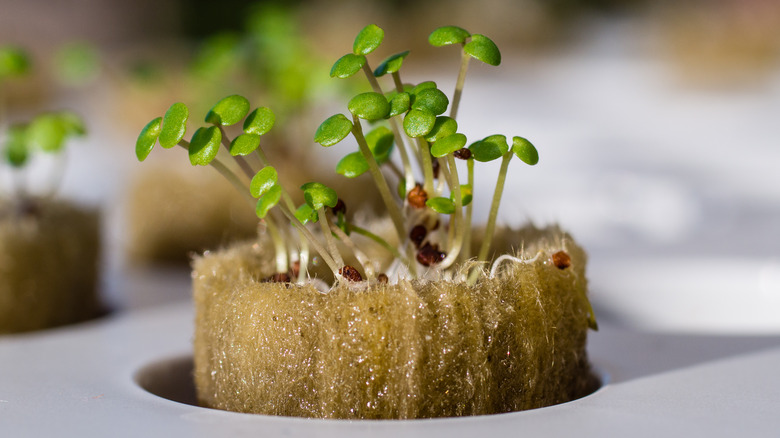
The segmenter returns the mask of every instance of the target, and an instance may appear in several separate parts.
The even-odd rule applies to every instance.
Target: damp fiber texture
[[[17,216],[10,211],[14,208],[7,204],[0,204],[0,299],[0,333],[31,331],[81,321],[95,317],[100,311],[96,289],[99,252],[99,220],[97,212],[58,202],[40,202],[34,213]]]
[[[261,243],[239,245],[195,259],[193,275],[196,312],[196,330],[194,343],[195,381],[199,403],[212,408],[273,415],[351,419],[401,419],[491,414],[535,408],[568,401],[589,393],[594,383],[585,351],[588,311],[582,301],[586,291],[585,252],[556,227],[538,229],[530,226],[520,230],[501,230],[502,243],[524,249],[517,255],[535,262],[506,262],[495,278],[480,280],[474,287],[452,282],[409,282],[360,288],[340,286],[323,295],[312,286],[258,282],[273,271],[272,251]],[[550,255],[564,248],[571,257],[572,266],[561,270],[552,263]]]

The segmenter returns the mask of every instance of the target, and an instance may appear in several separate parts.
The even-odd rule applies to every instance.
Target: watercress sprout
[[[27,122],[11,124],[7,131],[2,155],[6,164],[20,172],[29,164],[31,157],[38,153],[53,154],[61,154],[68,140],[74,137],[80,137],[86,135],[86,129],[84,123],[78,115],[69,111],[58,111],[39,114]],[[17,178],[16,196],[14,200],[16,205],[29,205],[33,200],[33,196],[28,192],[29,188],[24,183],[24,178]],[[51,172],[49,186],[43,194],[37,192],[35,197],[43,199],[53,196],[60,185],[61,172]]]
[[[296,206],[285,189],[275,167],[267,159],[260,140],[275,124],[274,112],[263,106],[249,113],[250,102],[241,95],[229,96],[217,102],[204,118],[211,126],[198,128],[189,142],[183,140],[189,113],[185,104],[174,104],[164,117],[154,119],[143,128],[136,144],[137,158],[144,160],[158,140],[166,148],[177,144],[187,149],[192,165],[211,165],[246,193],[274,243],[277,274],[283,274],[296,261],[302,261],[301,269],[305,272],[309,244],[339,280],[362,278],[356,268],[345,265],[337,240],[359,260],[368,281],[376,281],[378,266],[351,236],[355,232],[382,248],[395,260],[396,276],[415,278],[423,270],[447,272],[448,279],[462,273],[460,279],[472,281],[483,271],[475,268],[465,273],[455,261],[486,261],[510,160],[514,156],[532,166],[540,160],[536,148],[524,137],[514,136],[510,148],[505,135],[494,134],[468,144],[468,136],[458,131],[457,111],[469,60],[473,58],[490,65],[500,65],[501,55],[491,38],[454,26],[441,27],[429,35],[429,42],[435,46],[460,45],[462,60],[452,100],[432,80],[404,85],[400,74],[409,51],[399,52],[384,59],[375,70],[371,70],[368,57],[383,43],[385,32],[376,25],[368,25],[357,34],[351,51],[335,61],[330,73],[332,77],[349,78],[362,69],[372,91],[356,94],[346,104],[348,115],[338,113],[327,118],[317,127],[312,139],[324,147],[334,146],[351,135],[358,148],[346,154],[336,165],[336,173],[351,179],[368,173],[376,186],[396,234],[394,240],[360,225],[346,215],[346,206],[333,189],[321,182],[313,181],[300,186],[305,203]],[[474,180],[475,162],[487,162],[500,159],[501,163],[486,226],[486,235],[476,255],[471,250],[471,227],[475,190]],[[244,131],[231,140],[223,127],[236,124],[242,121]],[[379,80],[388,75],[392,76],[391,92],[385,93]],[[467,181],[461,181],[457,159],[466,161]],[[218,154],[220,143],[228,148],[230,161],[223,162]],[[283,242],[295,236],[291,229],[298,231],[299,243]],[[391,182],[399,187],[398,194],[390,190]],[[310,227],[316,223],[320,228],[318,235]],[[375,125],[364,132],[364,123]],[[400,169],[394,156],[399,151]]]

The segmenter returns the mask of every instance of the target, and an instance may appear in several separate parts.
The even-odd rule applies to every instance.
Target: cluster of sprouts
[[[327,148],[352,135],[359,149],[343,157],[336,166],[336,172],[348,178],[355,178],[368,172],[378,190],[387,215],[391,220],[398,244],[392,245],[376,231],[365,228],[347,219],[346,206],[333,189],[320,182],[309,182],[302,186],[304,203],[296,206],[290,193],[280,184],[276,168],[270,164],[260,139],[274,126],[276,116],[268,107],[252,109],[246,97],[234,95],[223,98],[204,117],[209,126],[198,128],[189,141],[184,139],[190,111],[184,103],[174,103],[162,117],[155,118],[142,129],[136,144],[136,155],[142,162],[158,142],[163,148],[183,147],[187,150],[192,165],[211,165],[240,190],[252,203],[275,248],[275,281],[307,281],[311,249],[317,253],[339,281],[387,282],[391,278],[420,278],[432,273],[474,283],[481,269],[461,270],[466,261],[487,262],[508,165],[514,155],[530,166],[538,162],[538,152],[524,137],[514,136],[510,145],[505,135],[492,135],[468,144],[467,137],[458,131],[457,113],[469,62],[472,58],[493,66],[500,64],[501,56],[497,46],[488,37],[453,26],[440,27],[430,34],[429,41],[433,46],[460,46],[462,59],[452,100],[431,81],[408,85],[401,80],[401,68],[408,51],[391,55],[372,70],[366,56],[375,51],[384,40],[384,31],[374,24],[361,29],[354,42],[352,52],[340,58],[331,69],[330,77],[347,78],[363,72],[373,90],[355,96],[346,104],[350,115],[336,114],[326,119],[316,130],[314,141]],[[499,160],[501,164],[483,239],[477,251],[471,247],[472,207],[475,162]],[[351,237],[353,233],[364,236],[384,249],[394,260],[391,272],[378,272],[379,265],[369,259]],[[337,242],[351,251],[361,266],[346,266]],[[233,139],[229,139],[226,127],[243,122],[243,131]],[[457,160],[465,160],[466,180],[461,180]],[[385,91],[379,81],[385,77],[393,80]]]
[[[32,67],[28,54],[23,49],[13,46],[0,47],[0,124],[2,139],[2,162],[13,170],[14,187],[11,192],[17,214],[29,213],[36,206],[28,189],[27,175],[23,170],[28,166],[33,156],[38,153],[61,154],[69,138],[86,135],[86,130],[83,120],[73,112],[66,110],[41,113],[27,121],[14,123],[5,128],[5,111],[4,88],[6,80],[26,76]],[[47,193],[37,196],[45,199],[54,195],[60,183],[62,165],[51,174]]]

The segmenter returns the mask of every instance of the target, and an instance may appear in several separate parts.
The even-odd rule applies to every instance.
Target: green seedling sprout
[[[17,213],[24,213],[20,210],[28,210],[35,202],[33,196],[43,200],[53,197],[59,185],[62,175],[60,166],[51,173],[47,192],[42,195],[33,195],[26,186],[23,172],[25,168],[36,154],[62,155],[66,144],[71,138],[84,136],[86,132],[85,126],[80,117],[69,111],[59,111],[39,114],[29,121],[22,123],[15,123],[8,128],[3,149],[3,157],[5,164],[15,170],[17,184],[15,190],[15,202],[17,206]]]
[[[14,171],[16,186],[14,190],[14,201],[17,215],[28,213],[35,210],[34,205],[37,201],[33,198],[44,200],[54,196],[62,178],[62,165],[58,166],[50,175],[48,191],[43,194],[33,195],[26,184],[24,171],[36,154],[44,154],[62,156],[68,141],[72,138],[86,135],[86,128],[82,119],[72,111],[62,111],[40,113],[28,121],[13,123],[6,130],[2,147],[2,161]],[[4,89],[7,80],[26,76],[31,70],[31,59],[25,50],[14,46],[2,46],[0,50],[0,128],[4,128],[5,110]]]
[[[473,284],[483,270],[476,267],[465,273],[460,265],[470,260],[487,261],[509,164],[514,155],[529,166],[538,163],[538,152],[531,142],[520,136],[513,136],[511,148],[505,135],[495,134],[470,144],[465,134],[458,132],[457,113],[469,60],[474,58],[490,65],[498,65],[502,59],[497,47],[488,37],[453,26],[438,28],[428,39],[433,46],[461,45],[462,61],[452,101],[432,80],[413,85],[402,83],[400,72],[409,51],[400,52],[388,57],[372,70],[367,56],[378,50],[384,39],[384,31],[375,25],[368,25],[358,33],[351,52],[338,59],[331,68],[330,77],[351,78],[362,70],[372,91],[357,94],[347,102],[345,109],[350,116],[340,113],[328,117],[316,129],[312,140],[324,147],[336,145],[351,136],[357,144],[357,151],[350,152],[337,163],[336,173],[352,179],[368,172],[378,190],[399,242],[397,248],[378,234],[347,220],[346,207],[334,190],[320,182],[310,182],[301,187],[306,203],[295,207],[262,149],[262,136],[273,126],[274,116],[270,109],[261,107],[249,114],[249,102],[241,96],[229,96],[218,102],[204,118],[212,126],[199,128],[189,143],[182,139],[188,114],[183,104],[174,104],[166,115],[153,120],[141,131],[136,146],[137,157],[143,161],[158,140],[165,147],[177,144],[188,149],[192,165],[211,165],[252,198],[257,198],[256,213],[266,224],[277,251],[277,278],[282,278],[295,258],[295,247],[310,245],[323,259],[338,280],[363,280],[355,268],[346,266],[336,244],[338,240],[357,258],[368,282],[386,277],[349,236],[354,233],[364,236],[387,251],[402,266],[394,274],[411,278],[436,273]],[[477,253],[473,254],[470,244],[471,234],[475,163],[499,160],[501,164],[486,225],[486,235]],[[243,119],[243,133],[231,141],[227,137],[224,126],[237,124]],[[299,231],[300,243],[286,246],[278,240],[291,235],[290,226]],[[393,90],[386,94],[378,80],[390,73]],[[456,160],[466,160],[467,181],[461,181]],[[392,153],[398,150],[402,168],[395,164]],[[221,153],[233,159],[229,163],[220,158],[220,144],[225,146]],[[417,171],[423,174],[417,179],[410,157],[415,157]],[[397,180],[398,193],[390,189],[391,179]],[[320,235],[307,227],[319,222]],[[371,124],[373,128],[364,130],[364,124]]]

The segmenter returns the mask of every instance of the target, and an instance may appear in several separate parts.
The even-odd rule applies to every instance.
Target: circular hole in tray
[[[193,360],[191,355],[184,355],[157,361],[145,366],[135,374],[135,380],[137,384],[150,393],[169,400],[190,405],[198,405],[193,379]]]
[[[176,402],[195,406],[199,406],[197,399],[193,378],[194,363],[191,355],[183,355],[156,361],[141,368],[134,377],[137,384],[145,390],[159,397]],[[583,399],[595,393],[609,382],[609,375],[599,367],[592,365],[592,369],[587,390],[583,396],[568,403]]]

